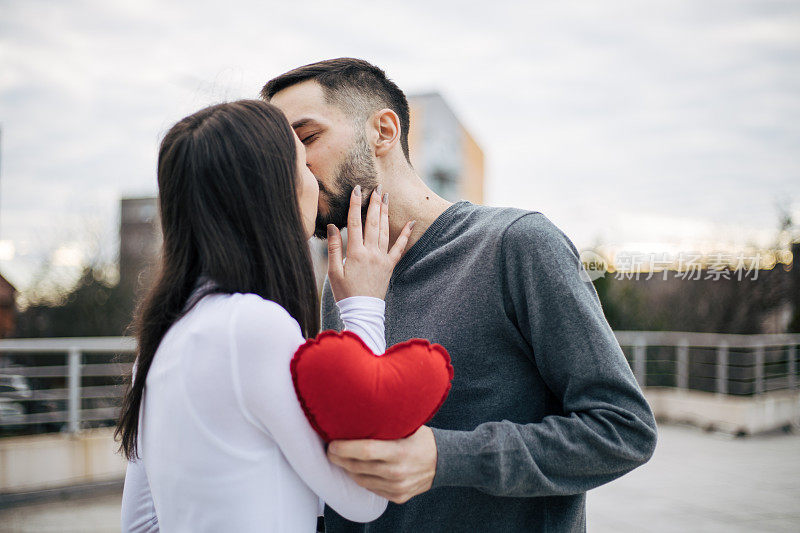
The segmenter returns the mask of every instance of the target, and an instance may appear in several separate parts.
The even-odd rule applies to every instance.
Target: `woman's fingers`
[[[360,185],[356,185],[351,193],[350,204],[348,215],[348,242],[347,247],[348,255],[358,247],[363,246],[363,242],[361,220],[361,210],[362,202]]]
[[[328,275],[330,279],[339,279],[343,274],[342,249],[342,241],[341,234],[334,224],[327,224],[327,231],[328,259]]]
[[[381,252],[388,253],[389,233],[388,206],[388,192],[383,194],[380,207],[380,226],[378,242],[378,247]]]
[[[416,221],[412,220],[406,224],[388,254],[393,264],[396,265],[404,253],[411,233]]]
[[[380,185],[371,193],[366,218],[364,232],[364,246],[370,249],[378,247],[380,225],[381,197],[381,187]]]

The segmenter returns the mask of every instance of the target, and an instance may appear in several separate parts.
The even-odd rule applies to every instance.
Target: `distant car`
[[[0,397],[4,398],[21,399],[30,399],[32,396],[32,392],[27,379],[23,375],[7,374],[0,374]]]
[[[7,374],[0,374],[0,432],[14,431],[24,428],[23,422],[28,410],[25,402],[19,400],[29,400],[32,396],[32,391],[27,379],[23,375]]]
[[[16,430],[22,428],[25,416],[25,408],[22,403],[11,400],[11,399],[0,397],[0,432],[11,430]]]

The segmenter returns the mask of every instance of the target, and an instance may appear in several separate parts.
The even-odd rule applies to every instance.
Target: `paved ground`
[[[590,492],[587,499],[588,532],[659,532],[800,532],[800,434],[786,434],[741,438],[705,433],[690,427],[665,426],[660,429],[659,444],[654,458],[647,464],[615,482]],[[93,532],[118,531],[120,493],[95,498],[21,507],[0,512],[0,532]]]
[[[590,492],[587,498],[588,530],[594,532],[676,532],[680,531],[723,532],[757,532],[800,531],[800,434],[777,434],[742,438],[706,433],[687,427],[663,426],[659,433],[659,442],[653,459],[645,465],[614,482]]]
[[[52,503],[30,505],[0,511],[0,532],[48,533],[52,532],[67,533],[84,533],[119,532],[121,493],[115,493],[104,496],[80,500],[61,501]]]

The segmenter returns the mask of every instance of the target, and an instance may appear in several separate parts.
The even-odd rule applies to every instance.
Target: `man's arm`
[[[518,424],[507,421],[487,422],[468,432],[433,429],[438,455],[433,486],[467,486],[498,496],[531,497],[582,493],[617,478],[647,461],[654,451],[657,435],[654,417],[604,316],[598,296],[591,282],[580,278],[581,266],[577,251],[569,238],[540,213],[528,213],[506,228],[502,245],[502,280],[507,312],[531,347],[533,361],[548,387],[561,401],[563,415],[550,415],[537,423]]]
[[[333,441],[327,452],[331,461],[345,468],[359,484],[400,504],[432,487],[454,486],[471,487],[497,496],[534,497],[582,493],[613,480],[647,461],[654,451],[657,435],[654,417],[603,314],[594,286],[579,276],[581,266],[576,248],[567,237],[542,214],[528,213],[509,226],[503,237],[501,267],[497,282],[502,283],[506,310],[532,349],[532,360],[549,388],[561,401],[563,414],[547,416],[538,423],[518,424],[504,420],[487,422],[468,432],[423,427],[409,438],[395,441]]]

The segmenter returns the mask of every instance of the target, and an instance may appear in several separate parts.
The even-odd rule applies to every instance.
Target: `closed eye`
[[[309,144],[315,140],[319,134],[319,132],[318,132],[316,133],[315,133],[305,137],[306,138],[301,139],[301,142],[305,145]]]

